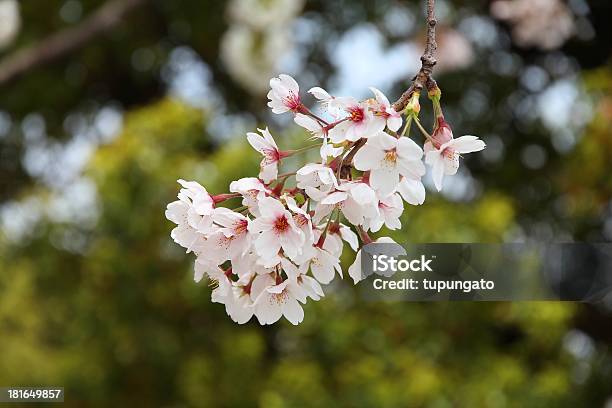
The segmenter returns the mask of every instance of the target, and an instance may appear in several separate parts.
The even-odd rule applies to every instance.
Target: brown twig
[[[56,33],[37,43],[19,50],[0,61],[0,86],[32,69],[49,62],[82,47],[93,38],[107,31],[121,22],[125,15],[140,5],[144,4],[147,0],[111,0],[104,4],[90,16],[75,26]]]
[[[431,75],[436,62],[435,53],[437,47],[435,37],[435,30],[437,22],[435,16],[435,0],[427,0],[427,33],[425,49],[421,59],[422,66],[414,78],[410,86],[393,105],[394,110],[398,112],[402,111],[408,103],[412,94],[416,91],[420,91],[424,88],[430,89],[435,87],[436,84]]]
[[[347,178],[350,173],[350,167],[353,159],[359,149],[365,145],[366,139],[362,138],[355,142],[352,147],[350,151],[340,162],[338,170],[338,178]]]

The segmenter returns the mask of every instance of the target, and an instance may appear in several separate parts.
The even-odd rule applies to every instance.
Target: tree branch
[[[54,34],[40,42],[16,51],[0,61],[0,86],[33,69],[65,55],[82,47],[90,40],[116,26],[132,10],[148,1],[146,0],[110,0],[104,4],[90,16],[77,25]]]
[[[435,0],[427,0],[427,33],[425,49],[421,59],[421,67],[419,71],[413,79],[411,86],[407,89],[393,105],[395,111],[400,112],[405,108],[410,98],[415,91],[420,91],[424,88],[431,89],[437,85],[431,76],[436,63],[435,54],[437,47],[435,37],[435,30],[437,22],[435,16]]]

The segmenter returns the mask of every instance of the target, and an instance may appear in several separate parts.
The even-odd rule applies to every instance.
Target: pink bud
[[[435,148],[438,149],[444,144],[453,139],[453,135],[452,130],[450,126],[443,118],[439,117],[438,120],[438,126],[435,130],[432,136]]]

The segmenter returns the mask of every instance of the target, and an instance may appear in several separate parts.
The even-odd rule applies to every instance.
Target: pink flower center
[[[284,290],[280,293],[275,293],[271,294],[270,298],[270,303],[272,304],[276,303],[277,305],[285,303],[288,298],[288,294],[286,290]]]
[[[376,115],[384,118],[387,119],[392,115],[386,111],[386,107],[382,106],[379,111],[376,111],[375,114]]]
[[[284,103],[286,107],[295,112],[299,111],[301,106],[301,101],[299,95],[295,94],[294,92],[290,91],[287,97],[285,97],[283,103]]]
[[[308,224],[308,220],[307,217],[302,214],[295,214],[293,218],[294,218],[294,220],[298,226],[302,227]]]
[[[274,231],[278,234],[284,233],[289,227],[289,224],[287,219],[285,215],[282,215],[275,220],[274,225]]]
[[[453,159],[455,154],[455,150],[449,147],[448,147],[444,149],[441,154],[446,158],[449,159]]]
[[[246,220],[238,220],[234,225],[234,232],[236,235],[240,235],[246,232],[247,230],[248,225],[248,221]]]
[[[263,161],[265,165],[272,164],[279,161],[280,159],[280,153],[278,150],[274,149],[265,149],[263,152],[264,157]]]
[[[353,106],[355,107],[350,107],[348,110],[349,115],[349,120],[353,121],[354,122],[361,122],[364,120],[365,116],[364,109],[358,106]]]

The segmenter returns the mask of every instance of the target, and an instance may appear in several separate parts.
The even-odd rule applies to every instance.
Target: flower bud
[[[441,91],[437,84],[433,84],[435,85],[428,89],[428,96],[431,100],[435,100],[439,101],[441,97]]]
[[[453,139],[453,135],[452,130],[449,124],[442,118],[438,116],[438,125],[432,135],[433,143],[435,148],[438,149],[444,144]]]
[[[435,117],[439,119],[442,118],[443,120],[443,115],[441,106],[440,102],[441,94],[440,88],[435,83],[432,87],[428,89],[428,96],[432,103],[434,111]]]
[[[420,111],[420,102],[419,104],[420,93],[418,92],[414,92],[410,98],[407,105],[406,106],[406,112],[409,116],[412,112],[416,115],[418,115]]]

